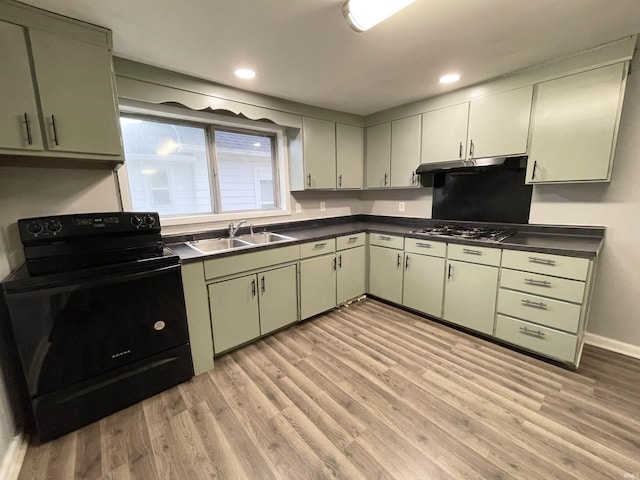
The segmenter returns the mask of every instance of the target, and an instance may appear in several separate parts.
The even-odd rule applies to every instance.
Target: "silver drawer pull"
[[[348,240],[348,242],[353,242],[358,240],[360,238],[358,237],[349,237]]]
[[[381,240],[389,241],[393,239],[389,236],[386,236],[380,235],[377,237]]]
[[[546,265],[555,266],[556,262],[555,260],[539,258],[540,257],[528,257],[529,261],[529,262],[534,263],[542,264]]]
[[[526,299],[524,299],[520,302],[525,306],[541,309],[547,310],[548,305],[542,302],[534,302],[530,300]]]
[[[416,244],[417,247],[426,248],[432,248],[432,245],[430,244],[418,242]]]
[[[539,330],[537,331],[531,330],[526,327],[520,327],[519,329],[521,333],[539,338],[544,338],[545,334],[545,333]]]
[[[320,248],[325,246],[328,244],[325,242],[321,242],[323,243],[316,243],[314,246],[314,248]]]
[[[479,250],[475,250],[471,249],[463,248],[463,253],[475,255],[483,255],[483,252]]]
[[[536,286],[547,287],[547,288],[551,287],[551,282],[547,281],[532,279],[526,278],[524,281],[526,284]]]

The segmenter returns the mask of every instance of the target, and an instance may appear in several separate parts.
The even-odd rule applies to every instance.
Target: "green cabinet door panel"
[[[254,339],[260,336],[257,275],[253,274],[208,285],[214,347],[215,353],[218,354]]]
[[[306,189],[336,189],[336,137],[335,122],[305,117],[303,119],[303,151],[306,179]]]
[[[419,185],[418,176],[414,173],[420,163],[421,149],[421,116],[418,115],[392,121],[391,138],[390,180],[391,187],[410,187]]]
[[[369,293],[376,296],[398,304],[402,304],[403,270],[403,252],[399,250],[375,246],[369,246]]]
[[[469,102],[460,104],[424,113],[422,117],[422,149],[421,154],[423,163],[429,163],[465,159],[466,155],[467,136],[469,109]]]
[[[441,258],[415,254],[405,253],[404,264],[405,268],[404,275],[403,304],[408,307],[438,318],[442,318],[442,309],[444,289],[445,259]]]
[[[445,287],[445,296],[443,318],[448,321],[489,335],[493,334],[496,309],[496,300],[498,281],[498,267],[489,266],[449,260],[447,264]]]
[[[387,122],[379,125],[368,127],[366,130],[365,171],[365,188],[378,188],[390,186],[390,169],[391,147],[391,123]]]
[[[364,129],[361,127],[336,123],[336,162],[337,184],[337,189],[362,189],[364,177]]]
[[[260,325],[260,333],[263,335],[298,321],[297,268],[297,264],[284,267],[267,271],[257,274],[259,297]]]
[[[331,254],[302,260],[300,263],[300,287],[301,309],[301,318],[305,319],[336,307],[336,287],[335,254]]]
[[[365,293],[365,247],[362,246],[337,252],[336,256],[337,258],[337,305],[357,297]]]

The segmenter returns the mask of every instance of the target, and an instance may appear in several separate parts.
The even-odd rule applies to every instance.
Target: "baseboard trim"
[[[584,343],[631,357],[640,359],[640,346],[630,344],[605,337],[589,333],[585,333]]]
[[[0,479],[9,480],[17,480],[24,460],[28,445],[28,437],[22,433],[20,433],[14,437],[9,446],[0,467]]]

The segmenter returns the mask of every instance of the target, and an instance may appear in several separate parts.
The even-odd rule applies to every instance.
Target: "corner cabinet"
[[[48,16],[42,22],[42,29],[0,21],[0,36],[3,47],[3,73],[0,77],[2,108],[0,115],[5,126],[0,134],[0,154],[83,159],[84,161],[103,160],[116,164],[124,161],[110,51],[108,47],[108,33],[103,29],[99,31],[105,43],[86,41],[61,35],[53,31],[67,31],[54,24],[61,21]],[[50,23],[54,26],[49,30],[43,28]],[[83,32],[81,27],[73,32]]]
[[[530,153],[527,168],[526,183],[583,182],[602,182],[610,180],[628,66],[626,62],[603,67],[538,84],[536,88],[530,143]]]

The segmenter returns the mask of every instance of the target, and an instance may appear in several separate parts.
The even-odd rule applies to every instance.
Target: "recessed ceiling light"
[[[238,69],[234,72],[237,77],[244,79],[251,79],[255,77],[256,76],[256,72],[250,69],[240,68],[242,69]]]
[[[439,82],[445,84],[452,83],[457,81],[460,79],[460,75],[455,73],[450,73],[452,74],[447,74],[440,77]]]

